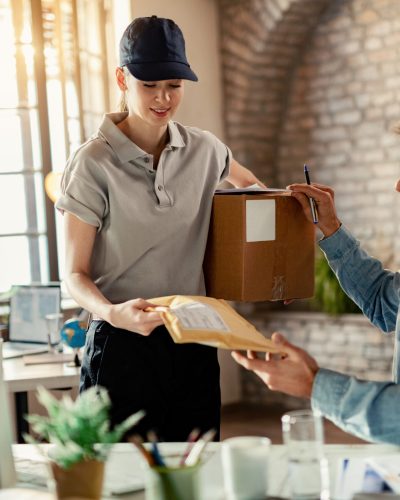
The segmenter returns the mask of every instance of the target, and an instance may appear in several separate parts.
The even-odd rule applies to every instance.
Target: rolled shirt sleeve
[[[220,170],[219,177],[219,182],[222,182],[229,174],[230,170],[230,166],[233,156],[231,151],[229,147],[228,147],[212,133],[207,131],[204,131],[209,138],[210,143],[213,144],[217,160],[217,164]]]
[[[224,145],[225,149],[226,157],[225,163],[225,167],[222,172],[220,176],[220,182],[221,182],[229,175],[230,171],[230,166],[233,156],[231,151],[228,147]]]
[[[103,222],[109,211],[109,205],[107,197],[107,187],[102,178],[102,173],[96,166],[95,159],[88,157],[87,152],[83,153],[78,150],[77,154],[70,160],[65,169],[61,183],[61,194],[56,203],[56,208],[62,212],[66,211],[74,215],[83,221],[96,227],[99,232],[103,226]]]

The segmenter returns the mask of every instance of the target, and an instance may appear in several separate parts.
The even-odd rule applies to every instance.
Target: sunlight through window
[[[110,109],[108,70],[107,54],[115,51],[115,41],[112,3],[101,0],[40,0],[0,0],[0,66],[4,76],[0,82],[0,135],[3,139],[0,154],[0,251],[1,258],[0,281],[0,293],[6,291],[14,284],[58,280],[63,274],[63,259],[57,250],[63,247],[62,219],[44,193],[44,178],[51,171],[61,172],[69,155],[95,131],[103,113]],[[130,4],[124,0],[118,4]]]

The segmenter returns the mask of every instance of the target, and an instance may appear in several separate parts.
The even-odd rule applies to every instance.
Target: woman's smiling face
[[[163,80],[151,82],[147,82],[139,80],[130,75],[126,75],[125,80],[127,91],[126,97],[129,113],[137,116],[150,125],[165,126],[172,118],[175,114],[182,100],[184,93],[184,84],[183,80],[176,79],[172,80]]]

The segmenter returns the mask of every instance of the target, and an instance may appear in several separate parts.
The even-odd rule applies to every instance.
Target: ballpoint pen
[[[156,465],[153,455],[143,446],[142,440],[140,436],[134,435],[135,436],[130,436],[128,437],[128,441],[132,443],[137,448],[144,458],[150,467],[152,467]]]
[[[193,429],[189,435],[187,442],[188,443],[186,448],[181,458],[180,462],[180,466],[183,466],[189,454],[200,434],[200,429],[196,428],[194,429]]]
[[[199,461],[202,453],[207,445],[214,437],[216,433],[216,429],[212,429],[204,433],[201,437],[194,445],[185,461],[185,466],[192,466],[196,465]]]
[[[166,465],[163,458],[162,457],[157,444],[157,438],[156,434],[152,431],[149,431],[147,435],[148,439],[151,444],[152,451],[152,455],[156,466],[158,466],[165,467]]]
[[[316,205],[315,200],[311,197],[309,197],[309,199],[313,223],[316,224],[318,223],[318,214]],[[311,185],[310,177],[308,168],[306,164],[304,164],[304,173],[306,181],[308,185]]]

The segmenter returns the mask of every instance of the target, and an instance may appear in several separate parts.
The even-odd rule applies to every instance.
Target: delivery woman
[[[259,182],[253,174],[233,160],[230,150],[211,133],[171,121],[183,98],[184,80],[198,81],[186,60],[184,39],[180,28],[171,20],[154,16],[135,19],[126,29],[120,43],[120,66],[116,71],[117,83],[123,94],[127,112],[106,114],[97,133],[79,148],[69,159],[62,179],[62,193],[55,206],[64,213],[66,250],[66,283],[73,299],[94,316],[88,331],[81,375],[81,392],[94,385],[107,387],[112,401],[112,424],[117,423],[141,408],[147,412],[139,430],[144,437],[150,428],[166,441],[183,441],[194,427],[219,429],[220,407],[219,368],[216,349],[196,344],[177,345],[173,343],[157,312],[147,312],[152,297],[180,294],[206,295],[202,267],[214,191],[220,181],[226,179],[237,186],[243,187]]]

